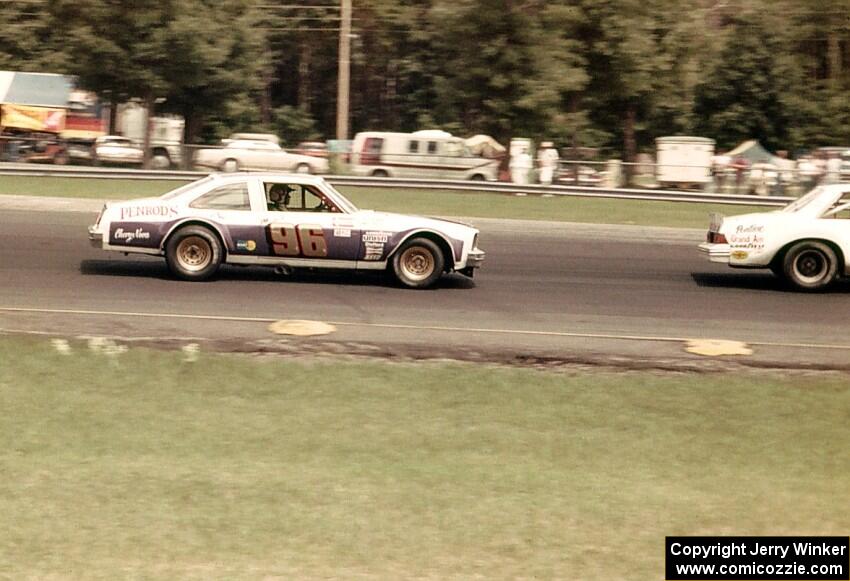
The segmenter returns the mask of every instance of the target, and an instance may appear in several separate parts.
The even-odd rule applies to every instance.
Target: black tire
[[[384,170],[382,169],[375,169],[371,174],[372,177],[377,177],[384,178],[388,177],[388,173]]]
[[[410,288],[423,289],[431,286],[441,277],[445,263],[445,258],[439,246],[434,242],[426,238],[414,238],[404,243],[394,255],[392,261],[393,271],[399,282]]]
[[[826,244],[814,241],[797,242],[786,253],[783,260],[783,271],[787,280],[799,290],[810,291],[823,290],[833,282],[837,274],[839,261],[834,250]]]
[[[470,178],[470,180],[475,181],[485,181],[485,176],[481,174],[473,174]]]
[[[165,251],[167,265],[174,276],[183,280],[194,281],[200,281],[209,279],[216,273],[223,259],[223,253],[222,246],[217,236],[210,229],[200,226],[185,226],[170,236],[166,244]]]

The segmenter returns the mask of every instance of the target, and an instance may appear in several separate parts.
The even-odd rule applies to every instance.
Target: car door
[[[267,182],[263,185],[268,206],[261,222],[265,232],[267,256],[297,266],[354,267],[360,248],[360,235],[351,216],[341,211],[333,202],[316,187],[306,184]],[[273,188],[288,188],[281,203],[274,204]]]
[[[217,226],[223,237],[228,256],[254,256],[261,252],[264,239],[257,212],[252,211],[249,189],[249,181],[242,180],[218,186],[201,195],[189,204],[192,214]]]

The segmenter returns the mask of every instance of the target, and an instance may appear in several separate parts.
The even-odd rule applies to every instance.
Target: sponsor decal
[[[121,220],[142,217],[161,217],[163,218],[177,215],[177,210],[174,206],[160,205],[153,206],[135,206],[123,207],[120,209],[121,215]]]
[[[732,247],[753,250],[763,250],[765,245],[764,237],[757,234],[731,234],[729,238],[729,242]]]
[[[237,240],[236,245],[237,249],[252,252],[256,249],[256,242],[253,240]]]
[[[336,227],[333,231],[334,237],[340,237],[351,238],[351,229],[346,227]]]
[[[748,226],[739,225],[736,229],[736,234],[761,233],[765,230],[763,225],[746,225]]]
[[[365,253],[364,260],[369,261],[377,261],[381,260],[384,252],[385,244],[384,242],[380,242],[364,241]]]
[[[737,260],[743,260],[747,258],[748,254],[748,252],[740,250],[735,251],[731,253],[731,258]]]
[[[122,228],[117,228],[114,233],[114,239],[118,241],[122,241],[128,244],[132,243],[135,240],[149,240],[151,235],[146,231],[141,228],[137,228],[132,231],[126,231]]]
[[[380,231],[365,231],[362,236],[362,241],[365,243],[378,243],[385,244],[388,240],[391,234],[390,232]]]

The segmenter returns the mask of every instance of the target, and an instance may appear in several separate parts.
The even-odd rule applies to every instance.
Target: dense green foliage
[[[844,95],[850,86],[850,0],[510,0],[353,0],[351,130],[442,128],[461,134],[488,133],[503,141],[514,135],[554,140],[561,146],[595,146],[631,157],[638,151],[651,149],[656,136],[682,133],[714,137],[722,149],[754,136],[771,148],[792,150],[850,142],[850,106]],[[232,130],[279,131],[285,141],[334,136],[340,4],[334,0],[167,0],[155,3],[89,0],[0,1],[0,69],[75,73],[84,85],[111,99],[157,100],[159,110],[185,115],[189,141],[208,140]]]

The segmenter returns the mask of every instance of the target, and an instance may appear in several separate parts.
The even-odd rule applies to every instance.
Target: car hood
[[[421,228],[435,230],[456,238],[463,238],[471,232],[478,232],[474,227],[458,222],[436,218],[413,215],[401,214],[368,210],[360,210],[356,215],[361,219],[371,228],[393,230],[405,230]]]

